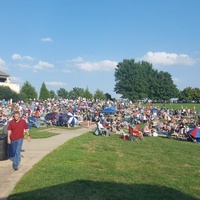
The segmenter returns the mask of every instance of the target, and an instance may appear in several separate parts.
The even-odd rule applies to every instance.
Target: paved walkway
[[[75,130],[65,129],[55,129],[51,131],[55,132],[60,133],[59,135],[55,136],[45,139],[32,139],[30,143],[29,144],[27,140],[24,140],[23,147],[24,151],[26,152],[22,152],[22,157],[23,155],[18,171],[14,171],[12,168],[12,164],[11,160],[0,161],[0,200],[6,200],[9,195],[13,190],[15,186],[22,176],[27,172],[39,161],[45,156],[58,147],[63,144],[70,139],[71,139],[89,131],[89,130],[94,129],[94,125],[90,127],[92,128],[83,128]]]

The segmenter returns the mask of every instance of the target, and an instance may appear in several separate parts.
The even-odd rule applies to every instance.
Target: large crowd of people
[[[79,122],[86,122],[87,126],[91,126],[91,122],[99,122],[106,131],[112,132],[123,135],[128,131],[130,126],[142,133],[141,139],[145,136],[156,136],[160,133],[169,137],[173,136],[177,138],[183,138],[188,137],[188,131],[196,127],[197,129],[200,125],[198,114],[195,107],[186,109],[188,108],[175,109],[177,108],[168,109],[164,104],[162,108],[156,107],[150,102],[146,107],[144,104],[140,103],[135,104],[130,101],[123,101],[97,100],[75,99],[77,100],[57,99],[48,99],[46,100],[34,100],[28,103],[23,101],[16,102],[1,100],[0,103],[0,124],[4,125],[12,119],[12,113],[15,111],[19,111],[22,117],[30,122],[34,122],[35,119],[45,120],[45,116],[49,113],[53,112],[60,113],[73,113],[77,118]],[[102,110],[108,107],[113,108],[117,111],[108,115],[102,113]],[[55,118],[50,122],[56,125],[56,121],[59,118]],[[38,120],[35,120],[36,127],[39,127]],[[194,142],[196,142],[196,138],[191,138]]]

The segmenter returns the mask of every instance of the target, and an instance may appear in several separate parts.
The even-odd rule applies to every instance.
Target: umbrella
[[[188,134],[194,138],[196,138],[194,139],[200,138],[200,128],[195,128],[193,129],[188,131]]]
[[[68,120],[69,120],[70,116],[66,114],[62,114],[64,115],[60,115],[59,118],[58,122],[60,122],[58,124],[62,125],[63,124],[67,124]]]
[[[116,113],[118,111],[112,108],[106,108],[102,110],[102,113]]]
[[[56,112],[50,112],[52,113],[48,113],[45,117],[45,120],[50,120],[59,114]]]
[[[71,116],[70,115],[67,123],[73,125],[77,124],[78,122],[78,120],[72,113]]]

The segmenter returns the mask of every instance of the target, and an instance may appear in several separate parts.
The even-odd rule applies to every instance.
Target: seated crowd
[[[119,101],[114,102],[109,100],[83,100],[79,99],[71,100],[65,100],[61,99],[57,100],[51,99],[42,101],[36,100],[29,103],[26,103],[22,101],[15,103],[11,102],[7,102],[7,104],[0,102],[0,123],[4,124],[11,119],[11,112],[18,110],[24,118],[29,123],[29,127],[33,126],[40,127],[39,121],[43,120],[45,123],[45,116],[49,113],[53,112],[62,113],[73,112],[77,116],[79,121],[86,121],[88,128],[93,120],[93,122],[99,120],[104,129],[121,135],[125,134],[129,131],[129,127],[133,127],[141,135],[141,139],[144,136],[155,136],[159,134],[163,134],[169,136],[173,136],[179,138],[187,137],[188,132],[191,128],[198,127],[200,121],[197,114],[195,109],[188,109],[184,108],[180,109],[175,109],[162,108],[154,107],[150,102],[148,106],[143,106],[139,103],[136,105],[131,102],[127,102]],[[101,112],[105,107],[113,107],[118,111],[112,115],[102,115]],[[56,117],[53,117],[49,123],[52,124],[56,124]]]
[[[144,107],[143,113],[139,110],[135,111],[131,116],[129,120],[126,120],[124,111],[119,112],[115,115],[106,117],[100,117],[100,121],[103,127],[114,133],[123,135],[128,132],[130,135],[130,127],[134,128],[135,131],[136,129],[140,139],[143,139],[143,136],[158,136],[158,134],[166,135],[168,137],[174,137],[179,139],[188,137],[188,131],[194,128],[199,128],[199,119],[195,119],[195,115],[189,112],[188,115],[185,111],[183,112],[170,112],[164,109],[156,113],[152,113]],[[195,138],[193,141],[196,142]]]

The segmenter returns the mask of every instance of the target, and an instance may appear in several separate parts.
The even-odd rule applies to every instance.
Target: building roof
[[[1,71],[0,72],[0,78],[6,78],[10,76],[10,75],[7,74]]]

